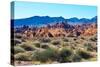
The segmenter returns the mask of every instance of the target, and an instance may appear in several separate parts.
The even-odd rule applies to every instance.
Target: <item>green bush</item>
[[[39,48],[40,48],[40,42],[39,41],[35,41],[34,43],[33,41],[33,45],[34,45]]]
[[[89,43],[85,43],[84,46],[88,49],[86,50],[93,51],[95,51],[93,50],[97,51],[97,45]]]
[[[70,57],[73,55],[73,51],[72,50],[67,48],[64,48],[60,51],[59,56],[59,60],[57,60],[61,63],[66,62],[71,62],[72,61]]]
[[[83,59],[77,54],[73,54],[75,55],[72,57],[73,62],[79,62]]]
[[[91,41],[96,42],[97,41],[97,37],[91,37],[90,39]]]
[[[35,53],[32,58],[34,59],[32,60],[42,61],[40,62],[45,62],[49,60],[50,58],[50,60],[54,60],[56,54],[54,49],[46,49],[45,51],[39,52],[35,52]]]
[[[67,38],[63,38],[63,41],[68,42],[69,40]]]
[[[59,40],[53,40],[51,43],[54,45],[60,45],[61,44]]]
[[[24,61],[31,61],[31,57],[26,53],[19,53],[14,56],[15,58],[15,60]]]
[[[19,45],[27,51],[34,51],[35,49],[33,45],[23,44],[24,45]]]
[[[15,54],[25,52],[25,51],[22,47],[18,46],[14,46],[14,52]]]
[[[69,46],[69,43],[67,42],[63,42],[63,46]]]
[[[48,49],[49,47],[49,43],[41,43],[41,48]]]
[[[92,56],[88,51],[84,50],[78,50],[77,53],[79,56],[85,59],[93,58],[92,57]]]
[[[14,45],[21,44],[23,42],[19,39],[18,39],[11,40],[13,44],[14,41]]]

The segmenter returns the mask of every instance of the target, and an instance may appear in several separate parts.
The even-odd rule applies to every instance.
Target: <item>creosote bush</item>
[[[70,41],[66,38],[63,38],[64,43],[65,42],[66,42]]]
[[[89,43],[85,43],[84,46],[88,49],[86,50],[93,51],[95,51],[93,50],[97,51],[97,45]]]
[[[49,43],[41,43],[41,48],[48,49],[49,47]]]
[[[40,62],[45,62],[49,60],[52,60],[53,58],[53,61],[56,55],[56,54],[54,49],[46,49],[45,51],[39,52],[35,52],[35,53],[32,58],[34,59],[32,60],[42,61]]]
[[[82,60],[81,56],[77,55],[79,54],[74,54],[73,58],[72,56],[72,61],[75,62],[80,62]]]
[[[26,53],[19,53],[14,56],[16,60],[21,61],[31,61],[31,57]]]
[[[79,56],[85,59],[93,58],[92,57],[92,56],[88,51],[84,50],[78,50],[77,53]]]
[[[60,45],[61,44],[59,40],[53,40],[51,43],[54,45]]]
[[[14,45],[21,44],[23,42],[19,39],[15,39],[11,41],[14,42]]]
[[[18,46],[14,46],[14,52],[15,54],[25,52],[25,51],[22,47]]]
[[[65,46],[69,46],[69,43],[67,42],[63,42],[63,44],[61,45]]]
[[[19,45],[27,51],[34,51],[35,49],[33,45],[25,44],[21,45]]]
[[[35,41],[34,43],[33,41],[33,45],[34,45],[39,48],[40,48],[40,42],[39,41]]]
[[[71,62],[70,56],[71,57],[73,55],[73,51],[72,50],[67,48],[63,48],[60,52],[59,55],[59,59],[57,60],[61,63],[66,62]]]
[[[96,42],[97,41],[97,37],[91,37],[90,39],[91,41]]]

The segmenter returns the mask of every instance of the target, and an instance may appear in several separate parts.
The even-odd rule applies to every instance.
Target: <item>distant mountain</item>
[[[92,23],[97,22],[97,16],[94,17],[90,19],[84,18],[79,19],[75,17],[68,19],[66,19],[62,17],[56,17],[42,16],[33,16],[33,17],[21,19],[14,19],[10,20],[13,21],[12,24],[14,21],[14,26],[28,25],[40,26],[44,26],[48,24],[52,24],[64,22],[71,24],[83,24],[86,23],[84,24],[88,23]]]
[[[84,18],[79,19],[75,17],[73,18],[67,19],[67,23],[68,22],[71,24],[81,24],[92,23],[97,22],[97,16],[94,17],[90,19]]]

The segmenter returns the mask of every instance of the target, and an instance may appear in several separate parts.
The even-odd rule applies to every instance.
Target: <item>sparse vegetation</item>
[[[68,42],[69,40],[66,38],[63,39],[64,42]]]
[[[97,42],[96,38],[93,37],[95,36],[91,36],[85,37],[85,36],[75,38],[77,37],[73,36],[68,36],[70,37],[65,36],[67,37],[57,38],[50,37],[44,38],[34,38],[31,40],[25,39],[18,37],[16,37],[20,39],[16,39],[15,37],[14,44],[15,45],[11,45],[15,47],[13,48],[12,49],[11,48],[13,54],[13,49],[14,49],[14,53],[13,55],[12,53],[12,55],[16,62],[17,61],[25,61],[34,63],[37,62],[39,62],[40,65],[42,63],[52,63],[56,62],[59,63],[74,62],[88,61],[92,61],[93,59],[93,61],[97,60],[97,47],[96,43],[97,45],[96,40]],[[37,65],[38,63],[36,63]],[[25,41],[22,41],[23,40]]]
[[[97,45],[96,44],[86,43],[84,45],[87,49],[89,51],[97,51]]]
[[[26,52],[25,51],[25,50],[19,46],[14,46],[14,52],[15,54],[20,53]]]
[[[41,48],[48,49],[49,48],[49,44],[47,43],[41,43]]]
[[[59,62],[63,63],[66,62],[70,62],[71,61],[70,57],[73,55],[73,51],[72,50],[67,48],[64,48],[60,51],[59,56]]]
[[[40,48],[40,42],[39,41],[35,41],[34,43],[33,41],[33,45],[34,45],[39,48]]]
[[[79,54],[79,56],[85,59],[93,58],[92,57],[92,56],[88,51],[84,50],[78,50],[77,54]]]
[[[83,59],[82,58],[80,55],[76,54],[75,54],[72,59],[74,63],[75,62],[79,62]]]
[[[46,62],[46,61],[54,59],[54,57],[56,54],[54,50],[52,49],[46,49],[45,51],[39,52],[35,52],[35,53],[32,58],[37,61]]]
[[[35,49],[33,45],[25,44],[21,45],[19,45],[27,51],[34,51]]]
[[[91,41],[96,42],[97,41],[97,37],[91,37],[90,39]]]
[[[11,41],[15,42],[14,43],[14,45],[21,44],[22,41],[19,39],[15,39]]]
[[[60,45],[60,41],[58,40],[53,40],[51,43],[54,45]]]
[[[26,53],[19,53],[14,56],[16,60],[21,61],[31,61],[31,60],[30,56]]]

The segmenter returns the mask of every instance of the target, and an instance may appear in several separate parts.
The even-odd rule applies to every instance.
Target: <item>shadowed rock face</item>
[[[71,25],[63,22],[61,23],[57,23],[52,25],[48,25],[44,27],[36,28],[30,28],[28,27],[24,29],[25,28],[19,29],[17,29],[21,31],[20,32],[22,31],[23,37],[27,38],[40,37],[57,37],[72,36],[78,36],[83,35],[87,36],[95,34],[97,31],[97,27],[96,23],[89,24],[75,25]]]

